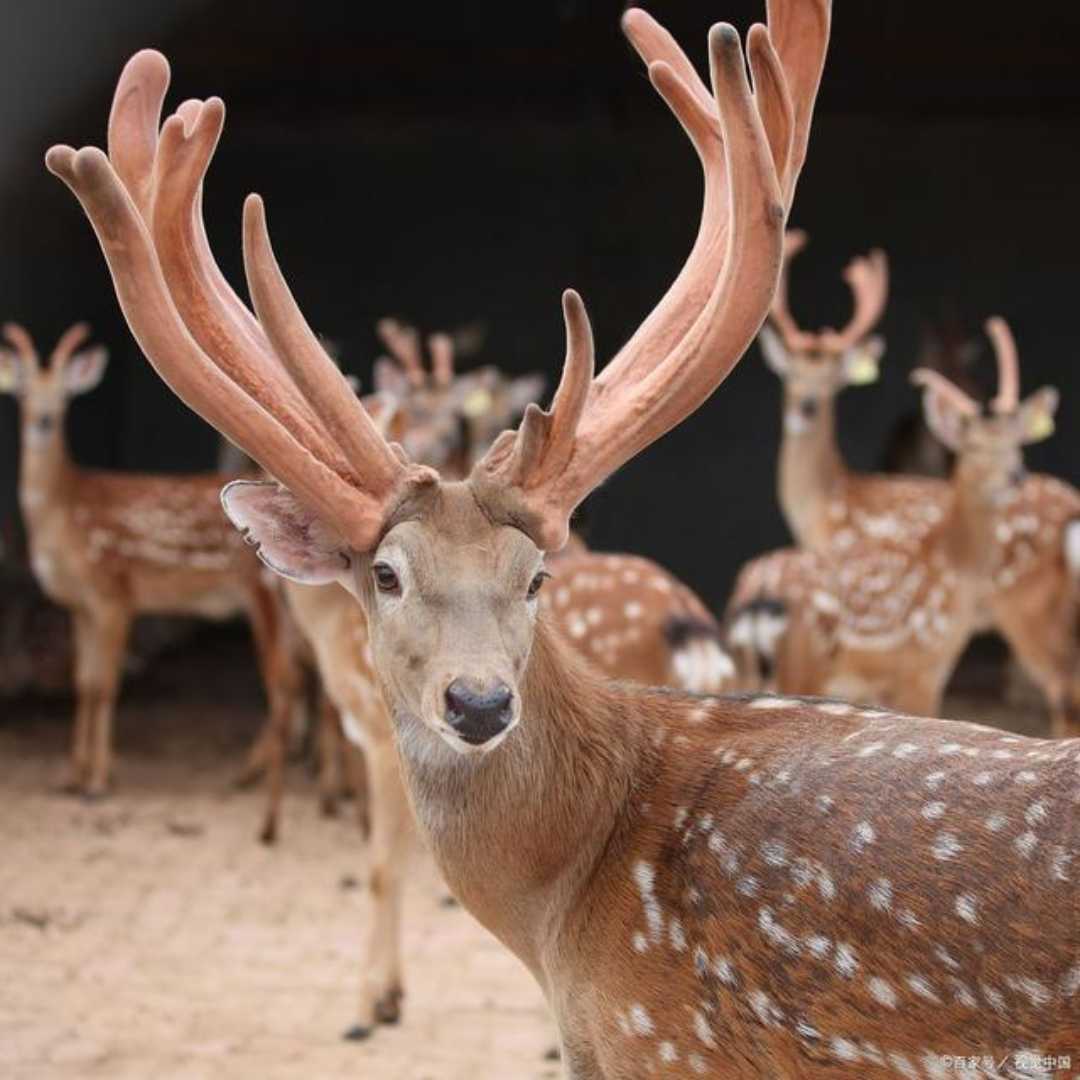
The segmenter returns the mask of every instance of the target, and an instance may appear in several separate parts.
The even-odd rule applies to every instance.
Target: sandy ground
[[[364,848],[350,813],[332,822],[318,816],[312,780],[303,766],[293,766],[282,840],[274,851],[255,842],[263,794],[231,791],[230,780],[260,716],[244,643],[224,638],[201,663],[160,661],[161,674],[135,687],[120,711],[115,793],[94,805],[50,792],[67,742],[68,706],[0,703],[0,1078],[304,1078],[357,1077],[399,1080],[470,1080],[557,1077],[558,1067],[544,1058],[555,1039],[541,995],[524,969],[461,909],[449,909],[430,861],[418,850],[412,864],[405,916],[406,1003],[403,1022],[364,1043],[343,1042],[341,1034],[351,1023],[366,912]]]
[[[50,792],[67,742],[68,705],[0,702],[0,1076],[7,1078],[325,1078],[343,1076],[399,1080],[530,1080],[560,1075],[545,1053],[555,1040],[541,996],[522,967],[463,911],[445,907],[443,890],[427,858],[419,850],[413,862],[405,923],[407,997],[403,1023],[359,1044],[340,1039],[350,1024],[366,910],[363,847],[351,815],[330,822],[318,816],[311,777],[301,765],[292,768],[283,839],[275,851],[255,843],[262,792],[233,792],[229,781],[261,715],[244,640],[224,634],[181,657],[166,657],[126,695],[119,719],[116,788],[109,800],[92,805]],[[1041,734],[1044,722],[1036,710],[1005,711],[976,683],[949,705],[952,715]]]

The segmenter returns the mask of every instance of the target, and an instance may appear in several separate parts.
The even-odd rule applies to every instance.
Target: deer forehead
[[[421,515],[395,525],[386,535],[374,554],[374,561],[387,560],[400,572],[405,572],[420,590],[439,591],[451,587],[472,589],[480,585],[499,592],[502,586],[515,587],[537,571],[542,561],[542,553],[525,534],[509,526],[493,524],[480,510],[464,485],[448,485],[437,501]]]

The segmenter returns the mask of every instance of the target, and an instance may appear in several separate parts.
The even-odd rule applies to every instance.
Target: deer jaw
[[[373,656],[395,724],[410,736],[407,744],[432,754],[431,741],[436,738],[460,756],[492,753],[517,725],[522,716],[520,683],[528,658],[538,605],[532,586],[542,571],[542,554],[532,541],[515,528],[494,525],[477,504],[468,484],[443,484],[421,514],[393,525],[372,554],[355,559],[352,587],[368,615]]]

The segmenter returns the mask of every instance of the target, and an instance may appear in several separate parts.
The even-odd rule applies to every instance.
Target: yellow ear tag
[[[487,413],[493,405],[492,395],[487,389],[477,388],[468,394],[462,403],[462,410],[465,416],[471,419],[475,419]]]
[[[0,393],[13,393],[16,389],[18,385],[18,373],[13,363],[0,361]]]
[[[1055,430],[1055,424],[1052,416],[1048,413],[1042,411],[1034,413],[1029,421],[1027,435],[1030,440],[1042,440],[1051,435]]]
[[[849,384],[859,386],[875,383],[879,376],[879,367],[877,359],[866,353],[860,353],[850,361],[847,372]]]

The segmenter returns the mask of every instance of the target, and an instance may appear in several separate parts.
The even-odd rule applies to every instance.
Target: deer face
[[[223,498],[227,515],[258,544],[260,557],[277,572],[302,583],[321,584],[336,580],[361,602],[367,616],[373,657],[390,709],[400,727],[414,735],[422,729],[437,735],[461,755],[493,750],[520,720],[520,682],[529,655],[544,572],[542,554],[533,541],[515,527],[495,525],[467,483],[440,483],[401,515],[370,553],[347,550],[329,529],[278,486],[239,481],[226,488]]]
[[[428,515],[393,526],[373,553],[357,561],[353,587],[368,615],[373,656],[394,714],[405,727],[419,723],[442,738],[454,750],[462,754],[487,752],[499,744],[520,720],[520,681],[530,651],[540,588],[544,578],[542,554],[524,534],[509,526],[493,526],[465,485],[443,485]]]
[[[964,487],[990,508],[998,508],[1014,500],[1026,477],[1023,458],[1023,446],[1047,438],[1054,430],[1053,418],[1058,399],[1057,392],[1049,386],[1033,394],[1014,409],[986,414],[975,413],[960,400],[928,390],[924,397],[924,411],[928,425],[935,436],[957,455],[957,473]]]
[[[838,351],[813,345],[799,350],[789,348],[770,326],[764,325],[759,334],[759,343],[768,366],[781,378],[784,388],[784,427],[788,434],[799,435],[811,432],[817,427],[825,405],[847,386],[868,385],[878,379],[878,363],[884,351],[884,340],[878,336],[867,337],[855,345]]]
[[[60,441],[66,409],[71,398],[95,388],[103,376],[107,362],[107,351],[99,346],[72,353],[58,344],[48,367],[42,367],[24,330],[11,335],[18,344],[15,350],[0,350],[0,391],[14,394],[20,401],[24,447],[38,451]]]

